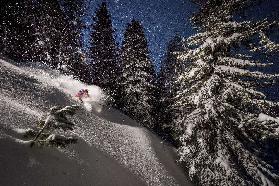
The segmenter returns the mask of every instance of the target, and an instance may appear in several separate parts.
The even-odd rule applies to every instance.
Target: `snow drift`
[[[182,170],[176,163],[174,148],[163,142],[153,134],[144,128],[140,127],[137,123],[115,109],[104,106],[104,101],[106,97],[100,88],[96,86],[88,86],[68,76],[61,75],[57,72],[47,69],[18,66],[0,59],[0,107],[1,111],[0,124],[0,146],[1,150],[0,161],[0,185],[123,185],[191,185]],[[84,88],[89,89],[90,98],[85,101],[85,108],[80,110],[72,119],[76,125],[74,133],[79,139],[77,144],[71,145],[64,149],[48,148],[31,148],[24,144],[20,129],[25,129],[36,125],[39,119],[44,116],[50,107],[57,105],[63,106],[77,104],[74,96],[78,90]]]
[[[21,68],[11,64],[5,61],[1,61],[3,67],[5,67],[15,71],[18,73],[35,79],[42,83],[42,86],[49,87],[53,87],[58,89],[66,94],[66,96],[71,98],[76,99],[75,96],[78,91],[82,89],[88,89],[89,91],[89,97],[85,99],[84,100],[84,104],[87,110],[91,112],[92,106],[92,105],[95,106],[96,110],[101,111],[94,103],[104,104],[104,101],[106,97],[100,87],[93,85],[87,85],[75,79],[71,76],[61,75],[58,71],[42,69],[26,66]]]

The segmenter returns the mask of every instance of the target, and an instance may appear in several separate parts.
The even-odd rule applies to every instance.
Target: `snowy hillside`
[[[103,101],[105,97],[98,86],[87,86],[67,76],[63,76],[52,70],[27,67],[20,67],[0,59],[0,146],[1,150],[0,159],[0,185],[134,185],[191,185],[183,171],[175,162],[176,158],[173,147],[163,142],[153,134],[115,109],[105,107]],[[49,147],[37,147],[33,148],[23,143],[18,130],[36,126],[39,119],[47,113],[50,107],[57,105],[62,106],[77,104],[74,95],[80,88],[89,88],[90,98],[85,102],[84,107],[72,118],[76,126],[73,132],[79,139],[77,144],[73,144],[64,149]]]

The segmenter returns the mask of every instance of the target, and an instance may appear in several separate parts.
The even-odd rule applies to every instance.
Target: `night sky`
[[[151,57],[157,67],[158,67],[163,56],[165,52],[166,44],[171,38],[177,34],[183,36],[190,36],[194,31],[189,20],[193,12],[196,11],[196,6],[188,0],[107,0],[109,11],[112,17],[113,26],[116,30],[116,38],[118,43],[121,44],[122,40],[122,36],[124,32],[126,26],[132,19],[136,19],[141,21],[145,29],[145,33],[147,37],[149,44],[149,49],[151,53]],[[88,1],[88,4],[86,6],[88,11],[84,18],[87,25],[91,24],[92,18],[97,8],[101,4],[102,0],[95,1]],[[88,47],[89,30],[84,35],[84,42]]]

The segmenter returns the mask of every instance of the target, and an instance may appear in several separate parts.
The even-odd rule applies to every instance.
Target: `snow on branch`
[[[236,58],[230,57],[219,57],[217,63],[217,64],[222,65],[226,65],[236,67],[265,67],[273,64],[274,63],[269,63],[265,64],[265,63],[256,62],[249,60]]]
[[[225,87],[227,87],[227,89],[233,90],[239,92],[246,92],[255,97],[259,99],[265,99],[266,97],[264,93],[263,95],[263,93],[250,88],[245,88],[242,86],[238,84],[230,82],[226,82],[228,83],[225,83]]]
[[[226,66],[224,65],[220,65],[215,67],[215,72],[219,74],[226,74],[230,76],[235,76],[248,77],[262,79],[274,80],[274,79],[279,77],[279,75],[277,74],[274,75],[262,73],[263,72],[253,71],[253,72],[251,71],[238,68]]]
[[[200,32],[185,40],[188,47],[185,51],[175,53],[179,61],[188,61],[192,62],[187,70],[179,76],[177,82],[180,86],[175,98],[176,102],[174,106],[178,113],[174,123],[179,135],[181,146],[179,150],[180,160],[186,164],[190,178],[200,185],[260,185],[278,183],[279,178],[278,173],[273,169],[273,159],[267,155],[270,151],[277,153],[276,149],[272,149],[272,142],[278,143],[279,133],[278,116],[274,117],[278,113],[279,103],[266,100],[265,94],[256,89],[260,85],[273,83],[278,80],[279,74],[267,74],[257,70],[253,67],[265,67],[273,64],[262,61],[258,54],[251,52],[251,47],[259,46],[260,52],[271,52],[278,51],[278,44],[273,43],[264,33],[274,24],[266,19],[262,21],[245,21],[239,22],[235,20],[232,13],[248,5],[248,1],[238,0],[230,0],[226,1],[209,1],[193,19],[194,22],[199,24]],[[278,161],[278,157],[274,161]]]
[[[277,44],[271,41],[267,36],[267,35],[262,32],[260,32],[260,40],[261,38],[260,44],[262,44],[262,47],[260,47],[253,50],[258,50],[265,49],[266,51],[271,53],[272,52],[279,52],[279,44]]]

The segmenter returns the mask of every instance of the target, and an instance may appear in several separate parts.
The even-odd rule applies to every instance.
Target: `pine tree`
[[[4,42],[3,50],[5,48],[4,54],[13,59],[23,61],[27,60],[30,61],[36,61],[45,62],[54,67],[57,67],[59,63],[59,57],[61,50],[66,48],[62,43],[67,34],[65,31],[68,27],[65,16],[64,16],[59,3],[57,0],[39,0],[17,1],[12,0],[3,5],[1,16],[1,29],[0,33],[4,34]]]
[[[66,15],[67,15],[68,19],[72,21],[74,25],[78,26],[80,23],[78,22],[81,22],[81,19],[80,19],[84,14],[85,9],[84,6],[85,1],[83,0],[63,0],[62,3],[63,8]]]
[[[235,21],[234,13],[250,5],[250,1],[230,0],[221,1],[215,0],[210,0],[201,9],[199,13],[194,16],[192,20],[199,28],[199,33],[187,39],[187,43],[193,49],[181,53],[178,59],[183,60],[189,60],[193,62],[190,68],[177,79],[180,85],[175,106],[178,112],[175,123],[176,127],[182,134],[180,138],[181,146],[179,150],[180,159],[188,168],[191,179],[199,185],[279,185],[278,159],[279,129],[278,110],[273,114],[274,108],[278,107],[278,103],[266,100],[265,95],[256,89],[258,84],[272,83],[279,75],[266,74],[254,69],[271,65],[264,61],[256,61],[253,55],[253,51],[270,52],[278,49],[278,45],[268,39],[266,32],[273,25],[278,25],[278,22],[258,21]]]
[[[44,62],[51,66],[56,68],[58,66],[59,62],[58,58],[61,47],[62,49],[61,43],[63,42],[62,38],[64,33],[62,33],[62,28],[66,26],[66,21],[64,16],[60,8],[59,2],[54,0],[40,1],[39,0],[33,2],[32,6],[34,7],[34,11],[32,16],[34,16],[33,20],[29,22],[34,32],[32,34],[35,39],[33,43],[31,44],[30,48],[33,54],[31,59],[34,61]]]
[[[154,94],[154,81],[155,75],[154,68],[149,56],[147,41],[145,37],[143,28],[139,21],[134,20],[129,24],[128,24],[124,34],[124,39],[122,49],[123,70],[122,73],[123,102],[124,106],[123,110],[129,115],[133,118],[142,123],[145,127],[153,128],[152,113],[152,105]]]
[[[9,40],[8,36],[10,32],[10,29],[7,24],[8,21],[6,19],[7,15],[6,14],[6,10],[8,2],[8,0],[0,0],[0,56],[2,53],[2,55],[6,53],[7,49],[7,47],[9,44]]]
[[[65,0],[62,4],[64,11],[65,17],[66,15],[69,26],[67,30],[66,29],[67,35],[64,39],[65,46],[66,45],[68,45],[68,52],[66,49],[67,55],[69,57],[66,64],[67,68],[67,73],[69,73],[73,75],[82,81],[88,83],[92,83],[90,82],[89,71],[89,66],[86,62],[86,58],[85,54],[82,50],[82,41],[81,43],[82,38],[81,34],[83,25],[82,22],[82,18],[84,14],[84,1],[82,0]]]
[[[114,99],[117,97],[119,88],[118,87],[118,79],[120,67],[119,68],[119,63],[117,60],[117,47],[115,41],[114,34],[114,30],[112,26],[111,16],[108,11],[106,3],[102,3],[96,13],[96,15],[94,18],[95,24],[93,25],[92,40],[91,45],[92,45],[91,49],[92,59],[92,70],[93,84],[100,86],[102,88]],[[112,101],[117,103],[117,100]]]
[[[18,1],[14,0],[8,1],[2,0],[0,3],[1,7],[0,8],[1,11],[0,16],[1,16],[0,21],[0,47],[1,53],[13,59],[20,59],[22,60],[30,57],[28,52],[28,48],[32,42],[33,39],[30,33],[32,33],[31,27],[29,23],[32,18],[31,14],[29,14],[33,12],[32,4],[32,0],[22,1]]]
[[[171,138],[175,137],[174,133],[174,129],[173,122],[175,115],[174,111],[172,107],[174,103],[175,94],[177,90],[178,86],[176,83],[178,76],[183,72],[187,65],[186,63],[181,63],[177,58],[176,53],[184,50],[186,48],[183,46],[182,37],[176,36],[168,43],[167,50],[165,57],[161,65],[160,71],[157,77],[156,84],[157,91],[156,96],[157,104],[155,108],[154,116],[156,117],[155,122],[157,132],[160,133],[166,137]]]

